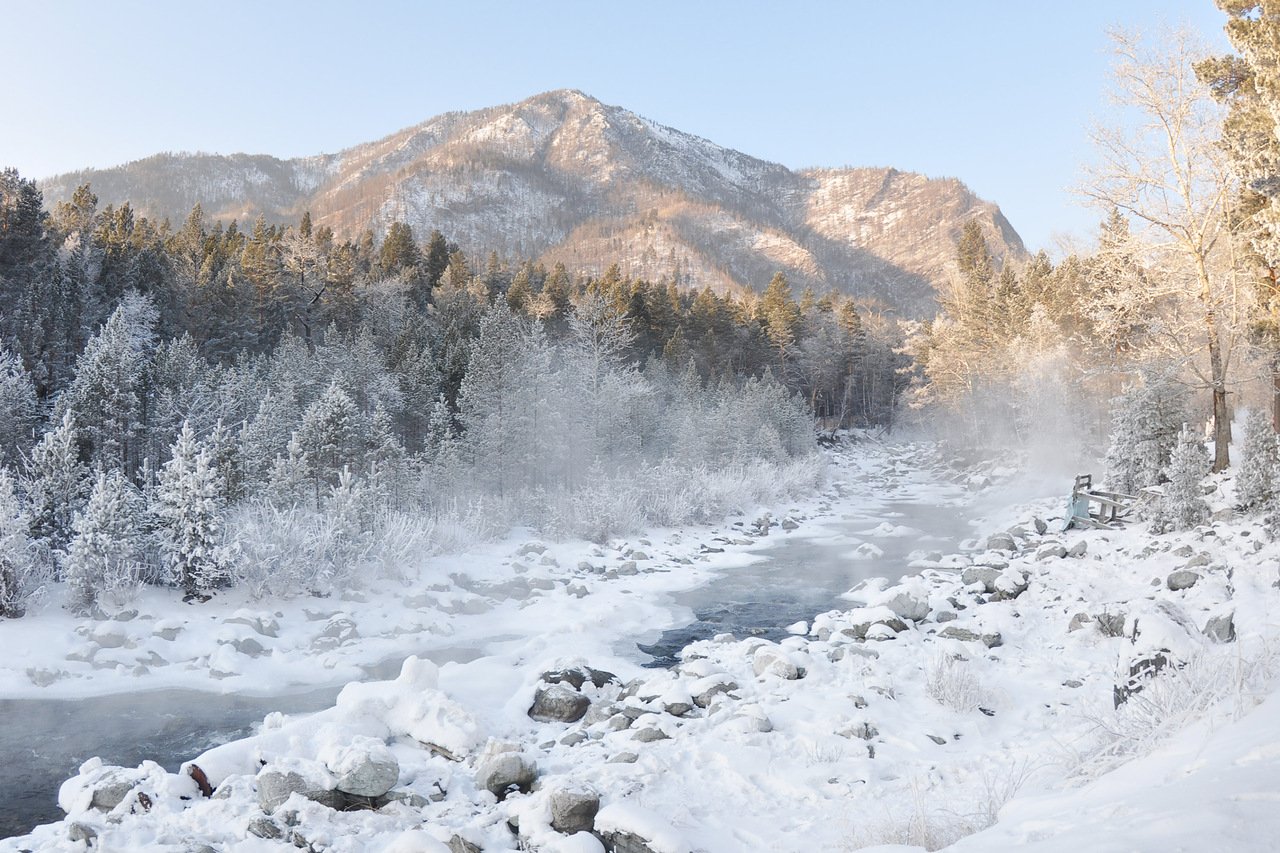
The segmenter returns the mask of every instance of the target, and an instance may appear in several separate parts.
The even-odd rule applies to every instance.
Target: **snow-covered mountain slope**
[[[383,232],[396,218],[409,223],[421,239],[434,227],[466,249],[563,262],[572,269],[591,272],[616,261],[630,274],[656,280],[678,269],[684,285],[762,289],[774,271],[784,270],[797,288],[834,289],[878,300],[915,315],[931,311],[933,288],[945,274],[963,221],[978,218],[995,255],[1020,257],[1026,253],[1019,237],[994,204],[978,198],[957,179],[932,179],[891,169],[834,169],[793,171],[660,124],[571,90],[558,90],[511,105],[439,116],[381,139],[334,154],[293,160],[251,155],[162,154],[115,168],[69,173],[40,182],[49,205],[65,199],[80,185],[89,182],[103,205],[127,200],[144,213],[179,223],[197,201],[213,218],[246,220],[263,213],[270,221],[294,222],[305,210],[340,233]]]

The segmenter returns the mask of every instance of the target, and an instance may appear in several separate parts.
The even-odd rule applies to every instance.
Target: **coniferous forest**
[[[291,226],[206,222],[198,204],[178,229],[137,216],[127,204],[100,209],[89,185],[49,212],[35,183],[7,169],[0,193],[0,422],[5,430],[0,491],[4,556],[0,600],[11,617],[51,579],[65,580],[86,612],[104,595],[124,598],[143,583],[174,584],[196,599],[231,583],[274,595],[321,591],[393,568],[408,549],[426,543],[439,547],[523,525],[544,533],[602,539],[623,530],[709,518],[756,492],[775,496],[814,480],[814,416],[834,425],[892,425],[896,398],[908,380],[898,327],[838,296],[795,295],[777,274],[761,296],[729,296],[622,277],[614,265],[600,277],[577,277],[527,261],[469,258],[437,231],[420,242],[408,226],[395,222],[385,236],[342,240],[306,216]]]

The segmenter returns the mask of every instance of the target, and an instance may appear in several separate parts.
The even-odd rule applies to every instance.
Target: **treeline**
[[[84,612],[125,600],[143,584],[172,584],[194,600],[235,584],[262,595],[314,594],[400,572],[413,555],[524,525],[549,534],[604,538],[641,527],[701,520],[808,488],[815,480],[813,410],[851,422],[887,421],[904,380],[890,327],[836,297],[794,299],[780,276],[761,298],[730,298],[625,278],[614,268],[599,278],[572,278],[564,268],[489,259],[480,272],[437,232],[420,245],[407,226],[395,224],[383,240],[340,241],[305,217],[295,227],[209,225],[197,208],[177,231],[134,215],[128,206],[99,210],[87,186],[50,214],[43,210],[38,187],[9,170],[0,184],[0,611],[13,617],[61,580],[69,607]]]

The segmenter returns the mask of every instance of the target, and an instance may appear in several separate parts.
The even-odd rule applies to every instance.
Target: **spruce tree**
[[[196,440],[189,424],[185,423],[171,451],[171,458],[160,471],[153,510],[158,519],[162,552],[168,563],[170,581],[181,587],[189,598],[206,594],[224,579],[223,554],[219,544],[221,526],[218,475],[209,451]]]
[[[1189,529],[1209,521],[1209,508],[1203,497],[1203,481],[1210,471],[1211,463],[1203,442],[1183,424],[1166,470],[1168,481],[1165,486],[1165,495],[1162,508],[1167,521],[1176,529]]]
[[[17,493],[15,480],[6,467],[0,466],[0,618],[15,618],[23,615],[29,598],[38,589],[40,577],[38,551],[29,534],[30,520]]]
[[[33,445],[32,431],[38,419],[37,399],[34,385],[20,358],[0,345],[0,464],[13,464]]]
[[[86,500],[90,484],[87,467],[79,460],[78,438],[71,412],[67,410],[57,424],[45,434],[33,450],[26,469],[25,484],[31,507],[31,530],[34,537],[46,541],[51,550],[60,550],[71,537],[73,517]]]
[[[1162,483],[1165,478],[1165,469],[1178,439],[1179,431],[1187,416],[1187,390],[1172,379],[1150,374],[1115,400],[1112,411],[1112,432],[1106,458],[1107,482],[1114,491],[1133,494],[1145,487]]]
[[[141,534],[145,509],[142,496],[117,470],[110,473],[99,473],[85,509],[76,515],[74,525],[75,535],[70,544],[63,566],[63,577],[69,588],[68,607],[81,614],[89,613],[102,597],[110,597],[117,603],[124,602],[137,587],[142,577],[145,563],[145,544]]]
[[[1244,509],[1252,509],[1265,505],[1275,492],[1275,483],[1280,455],[1277,445],[1277,437],[1266,410],[1255,409],[1250,411],[1246,419],[1244,441],[1236,482],[1237,503]]]
[[[322,492],[320,487],[336,483],[338,473],[346,466],[359,463],[362,457],[361,446],[367,424],[352,399],[338,382],[334,381],[326,390],[304,413],[296,437],[309,465],[314,484],[317,500]]]

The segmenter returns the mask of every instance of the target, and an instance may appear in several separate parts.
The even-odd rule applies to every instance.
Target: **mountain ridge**
[[[996,204],[980,199],[957,178],[931,178],[890,167],[789,169],[601,102],[577,90],[561,88],[511,104],[441,114],[378,139],[333,153],[286,159],[258,154],[163,153],[115,167],[66,173],[39,182],[49,205],[68,198],[77,186],[89,182],[103,205],[128,201],[143,214],[179,223],[198,201],[209,218],[293,223],[308,209],[314,222],[352,237],[369,227],[383,235],[393,220],[408,222],[420,240],[435,227],[470,253],[495,250],[507,256],[564,262],[571,270],[596,273],[616,262],[629,274],[654,279],[672,276],[690,287],[762,289],[775,271],[785,272],[795,288],[836,289],[914,316],[932,314],[934,291],[946,281],[963,221],[976,217],[996,258],[1025,258],[1023,243]]]

